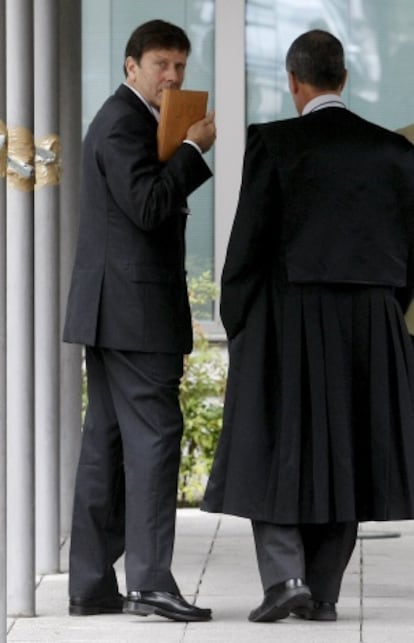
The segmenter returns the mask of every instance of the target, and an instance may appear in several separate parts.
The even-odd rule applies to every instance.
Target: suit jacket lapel
[[[121,84],[116,91],[115,95],[125,101],[138,112],[147,119],[149,124],[153,127],[157,127],[158,125],[156,120],[147,107],[142,101],[135,93],[124,84]]]

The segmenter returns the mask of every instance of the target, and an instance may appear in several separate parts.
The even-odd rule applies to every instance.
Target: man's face
[[[161,103],[161,96],[164,88],[180,89],[183,83],[187,58],[187,52],[174,49],[153,49],[147,51],[143,54],[139,63],[133,57],[128,57],[125,62],[127,74],[126,82],[138,91],[147,102],[154,107],[159,108]]]

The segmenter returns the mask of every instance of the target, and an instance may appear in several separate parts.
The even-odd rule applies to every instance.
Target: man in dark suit
[[[89,127],[83,146],[80,229],[64,331],[64,341],[85,344],[88,387],[88,401],[75,493],[70,556],[70,614],[81,615],[120,611],[144,616],[153,613],[178,621],[199,621],[211,619],[211,611],[188,603],[181,595],[171,572],[175,524],[177,480],[183,424],[178,395],[184,355],[192,350],[192,331],[185,272],[185,233],[188,195],[212,176],[202,156],[215,142],[215,126],[212,112],[189,128],[186,139],[167,163],[160,163],[157,156],[157,123],[163,88],[181,88],[191,44],[182,28],[157,19],[139,26],[132,34],[126,46],[124,67],[126,80],[104,104]],[[124,551],[128,595],[125,602],[120,594],[113,565]]]
[[[343,575],[354,547],[358,521],[413,519],[414,506],[414,353],[404,321],[400,291],[414,287],[414,148],[404,137],[361,119],[346,108],[340,96],[346,80],[342,43],[326,31],[312,30],[295,39],[286,58],[290,89],[300,118],[249,126],[239,201],[222,276],[221,314],[229,341],[230,361],[222,431],[202,509],[239,515],[252,520],[259,569],[264,589],[264,600],[249,616],[251,621],[275,621],[291,614],[314,620],[337,620],[336,605]]]

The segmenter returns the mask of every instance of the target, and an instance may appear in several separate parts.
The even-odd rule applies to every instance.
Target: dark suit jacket
[[[142,101],[124,84],[102,106],[90,126],[83,145],[80,227],[77,250],[67,308],[64,341],[116,349],[155,352],[189,352],[192,347],[192,331],[186,284],[185,255],[186,197],[212,175],[201,154],[190,145],[184,143],[166,164],[158,162],[156,140],[157,122]]]
[[[222,277],[221,314],[228,337],[234,337],[243,325],[252,300],[265,277],[275,284],[312,282],[378,284],[401,287],[414,285],[414,147],[403,137],[370,123],[343,108],[326,108],[302,117],[259,125],[253,125],[249,128],[238,208],[232,230]]]

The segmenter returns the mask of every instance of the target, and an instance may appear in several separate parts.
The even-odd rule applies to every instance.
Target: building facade
[[[340,38],[345,48],[349,78],[343,97],[351,110],[383,126],[396,130],[414,122],[413,95],[414,4],[413,0],[277,0],[51,0],[0,0],[0,640],[5,640],[6,612],[28,616],[34,613],[35,574],[58,571],[60,541],[69,531],[74,474],[80,440],[81,388],[81,349],[60,344],[61,325],[76,240],[79,158],[82,137],[98,108],[123,80],[122,63],[125,43],[136,25],[157,17],[179,24],[187,31],[193,46],[184,87],[209,90],[209,108],[215,109],[218,137],[208,159],[215,177],[191,197],[188,231],[188,267],[190,278],[208,272],[218,284],[237,202],[247,124],[296,116],[288,91],[284,60],[288,46],[299,33],[315,27],[329,30]],[[44,139],[51,136],[60,146],[62,176],[59,183],[47,182],[36,191],[34,179],[51,156]],[[211,338],[223,338],[216,301],[201,312],[204,328]],[[11,144],[22,128],[29,133],[28,158],[17,158]],[[20,178],[8,171],[14,166],[24,172]]]

